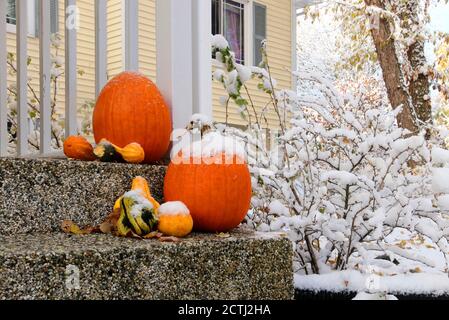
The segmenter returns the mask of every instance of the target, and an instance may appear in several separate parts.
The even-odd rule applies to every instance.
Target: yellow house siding
[[[292,87],[292,82],[289,70],[291,69],[291,54],[292,50],[291,37],[292,33],[291,20],[291,0],[259,0],[255,2],[265,5],[267,9],[267,49],[269,58],[269,62],[273,78],[277,80],[277,87],[288,89]],[[213,114],[214,120],[222,122],[226,121],[226,116],[225,107],[220,104],[220,97],[226,95],[220,83],[214,81],[213,86]],[[258,111],[262,110],[269,101],[268,96],[257,89],[257,80],[251,80],[248,85],[254,103]],[[229,122],[233,124],[242,125],[247,124],[241,117],[235,104],[230,103],[229,108]],[[272,107],[267,114],[268,126],[271,128],[278,128],[278,123],[277,116]]]
[[[267,28],[268,50],[273,77],[277,80],[279,88],[291,88],[291,77],[288,71],[291,67],[291,0],[260,0],[256,2],[267,6]],[[78,106],[95,99],[95,29],[94,2],[90,0],[78,0],[77,3],[80,10],[80,29],[78,33],[78,69],[85,73],[78,76]],[[155,0],[144,0],[139,2],[139,62],[140,70],[154,81],[156,80],[156,31]],[[122,32],[123,28],[122,9],[122,0],[108,0],[108,74],[110,78],[122,71],[123,43]],[[32,79],[32,86],[38,90],[39,54],[39,43],[37,38],[30,37],[28,42],[29,50],[29,55],[33,61],[29,69],[29,75]],[[213,82],[213,112],[214,120],[225,122],[225,108],[219,103],[220,97],[225,94],[220,83]],[[268,101],[267,95],[256,88],[257,81],[251,81],[249,85],[255,103],[259,110],[265,106]],[[58,86],[58,110],[63,114],[64,106],[64,80],[61,76]],[[235,124],[244,124],[234,105],[230,104],[229,122]],[[64,25],[64,0],[59,0],[59,29],[63,37]],[[15,52],[15,33],[8,33],[8,52]],[[277,127],[276,114],[272,111],[267,114],[270,127]],[[58,55],[64,58],[64,48],[62,44]],[[10,82],[15,81],[9,77]]]
[[[139,2],[139,70],[155,82],[156,80],[156,7],[155,0],[145,0]]]
[[[139,70],[154,81],[156,80],[156,41],[155,0],[145,0],[139,2]],[[122,6],[122,0],[108,0],[108,73],[110,78],[123,71],[123,65],[122,61],[123,55],[123,40],[122,33],[123,29]]]
[[[94,2],[89,0],[78,0],[77,4],[80,11],[80,28],[77,43],[78,48],[77,52],[78,56],[77,66],[78,70],[82,70],[84,74],[77,77],[78,84],[77,89],[77,103],[79,107],[86,102],[95,99],[95,58],[95,39],[94,35],[95,29],[94,6]],[[32,61],[28,69],[28,75],[31,79],[31,85],[39,95],[39,38],[32,36],[28,36],[28,54]],[[65,53],[64,42],[64,27],[65,22],[64,15],[64,0],[59,0],[59,31],[62,36],[62,44],[58,51],[58,56],[63,57]],[[58,113],[64,114],[64,90],[65,86],[64,79],[64,75],[58,80],[57,99]],[[16,33],[8,33],[7,40],[8,52],[16,53]],[[8,75],[8,83],[14,83],[16,78]],[[52,50],[53,54],[56,51]]]
[[[267,29],[268,51],[272,73],[273,77],[277,80],[279,88],[291,88],[292,85],[290,72],[291,66],[291,37],[292,33],[291,26],[291,0],[260,0],[255,2],[265,5],[267,8]],[[140,70],[154,81],[156,80],[156,55],[155,0],[146,0],[139,3],[139,60]],[[226,117],[224,106],[220,105],[219,98],[225,94],[220,83],[213,82],[213,116],[216,121],[224,122]],[[266,104],[269,101],[266,94],[257,90],[257,81],[251,81],[249,86],[255,104],[260,111]],[[230,104],[229,122],[233,124],[245,124],[238,113],[236,105]],[[272,111],[267,114],[270,127],[278,127],[276,114]],[[121,44],[115,48],[110,47],[111,55],[121,58]],[[117,18],[110,29],[121,30],[122,21]]]
[[[108,73],[109,79],[121,72],[123,67],[122,64],[122,45],[123,41],[122,36],[122,0],[108,0],[108,24],[107,28],[108,40]]]

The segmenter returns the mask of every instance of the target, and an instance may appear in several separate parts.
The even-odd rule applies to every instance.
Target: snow
[[[435,147],[432,150],[432,162],[434,165],[443,164],[449,164],[449,151],[441,148]]]
[[[238,74],[242,83],[244,83],[251,79],[252,75],[252,71],[251,68],[241,65],[237,65],[236,68],[238,72]]]
[[[269,211],[271,214],[275,214],[283,216],[289,216],[290,214],[290,213],[289,209],[282,204],[279,200],[274,200],[276,201],[271,202],[269,206]]]
[[[437,199],[438,205],[441,210],[449,210],[449,195],[441,195],[443,196],[437,197]]]
[[[391,295],[387,295],[383,293],[379,293],[371,294],[363,292],[359,293],[357,295],[353,300],[366,300],[364,301],[373,300],[398,300],[395,296]]]
[[[335,180],[341,184],[342,185],[349,185],[357,183],[358,179],[355,175],[349,172],[333,170],[329,171],[328,171],[322,175],[322,180]]]
[[[158,210],[158,214],[161,216],[174,215],[190,215],[190,211],[184,203],[180,201],[174,201],[172,202],[168,202],[161,205]]]
[[[449,168],[433,168],[432,171],[432,188],[435,194],[442,193],[449,194]]]
[[[191,122],[196,123],[200,123],[204,125],[211,125],[212,123],[212,121],[209,116],[208,116],[204,114],[196,113],[198,114],[193,114],[191,118]]]
[[[152,204],[149,200],[144,197],[142,192],[138,190],[134,190],[128,192],[124,194],[123,198],[131,198],[134,202],[134,203],[131,209],[131,215],[135,218],[141,215],[144,209],[151,210],[154,208]]]
[[[216,69],[213,74],[213,79],[220,82],[223,80],[224,72],[222,69]]]
[[[226,49],[229,45],[227,41],[221,34],[217,34],[212,36],[212,46],[217,48],[221,50]]]
[[[449,277],[445,274],[418,273],[414,274],[400,274],[393,276],[378,276],[374,274],[364,274],[355,270],[348,270],[344,271],[334,271],[326,274],[318,275],[294,275],[295,289],[317,291],[340,292],[364,292],[368,291],[375,292],[384,292],[394,294],[417,294],[440,295],[449,293]]]
[[[243,144],[234,137],[222,135],[221,133],[215,132],[210,132],[205,135],[201,140],[192,143],[188,143],[187,145],[182,147],[181,153],[183,158],[188,158],[192,157],[197,158],[207,158],[216,156],[222,154],[229,156],[235,155],[242,159],[246,159],[246,153]]]

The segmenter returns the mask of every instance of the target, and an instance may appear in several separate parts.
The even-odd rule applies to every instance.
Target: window
[[[39,18],[40,15],[38,1],[40,0],[27,0],[31,2],[29,2],[28,25],[29,23],[29,34],[35,36],[38,34]],[[8,25],[8,30],[11,32],[15,32],[16,18],[16,0],[7,0],[7,11],[6,20]],[[51,12],[50,14],[51,20],[50,24],[51,26],[51,32],[54,33],[58,32],[59,28],[58,0],[51,0],[50,3]]]
[[[59,30],[59,9],[58,0],[51,0],[50,3],[50,18],[51,16],[50,27],[51,33],[57,33]],[[38,34],[39,29],[39,25],[40,21],[39,16],[40,18],[40,9],[38,5],[35,7],[37,8],[36,13],[37,11],[36,17],[37,15],[36,24],[36,28]]]
[[[16,25],[16,9],[15,0],[7,0],[7,7],[6,20],[8,24]]]
[[[266,15],[267,11],[265,6],[254,2],[253,26],[254,30],[254,58],[253,56],[254,65],[259,65],[262,61],[262,56],[261,52],[262,48],[262,43],[266,38],[267,33],[266,30],[266,23],[267,19]]]
[[[245,51],[244,38],[244,14],[245,8],[244,4],[238,1],[228,0],[212,0],[212,34],[222,34],[229,43],[231,50],[235,53],[236,61],[237,63],[244,64]]]

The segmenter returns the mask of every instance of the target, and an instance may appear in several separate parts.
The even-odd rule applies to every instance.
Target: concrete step
[[[27,233],[41,233],[59,231],[61,222],[68,219],[81,225],[98,224],[111,212],[116,199],[130,188],[132,179],[136,176],[140,175],[148,179],[154,196],[158,200],[162,200],[163,182],[166,170],[166,166],[150,165],[134,165],[76,161],[60,159],[24,159],[0,158],[0,235],[13,235]]]
[[[227,238],[211,234],[194,234],[180,242],[172,243],[149,240],[126,239],[105,235],[95,235],[77,236],[59,233],[45,234],[28,234],[9,236],[0,236],[0,299],[258,299],[290,299],[294,297],[292,262],[292,244],[284,235],[279,233],[267,234],[238,229]],[[54,169],[53,165],[48,167]]]

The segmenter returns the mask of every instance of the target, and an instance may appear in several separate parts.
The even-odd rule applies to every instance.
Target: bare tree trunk
[[[409,90],[416,113],[419,120],[424,123],[427,124],[432,122],[430,92],[430,83],[429,78],[423,70],[426,64],[426,60],[424,52],[425,41],[419,37],[408,47],[407,55],[413,74],[410,80]],[[419,23],[420,0],[410,0],[406,2],[406,9],[407,9],[402,18],[403,22],[403,27],[407,30],[413,30]]]
[[[407,82],[404,76],[399,59],[397,55],[395,41],[392,35],[390,24],[386,17],[379,17],[379,24],[371,32],[381,68],[383,72],[383,76],[390,102],[393,108],[403,107],[397,118],[398,125],[409,130],[414,133],[418,132],[420,126],[417,121],[427,123],[431,122],[431,104],[428,98],[430,87],[428,78],[424,73],[420,72],[425,62],[424,49],[424,42],[418,40],[412,44],[408,49],[407,54],[412,69],[416,71],[416,76],[410,79],[408,88],[406,85]],[[414,19],[418,19],[417,12],[416,1],[410,1],[407,14],[403,18],[407,19],[408,23],[413,23]],[[385,5],[383,0],[365,0],[366,6],[375,6],[385,10]]]

